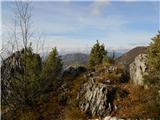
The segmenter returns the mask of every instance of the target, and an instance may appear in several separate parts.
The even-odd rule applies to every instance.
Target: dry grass
[[[153,95],[152,94],[151,90],[147,89],[142,88],[144,87],[139,86],[135,86],[132,84],[128,83],[124,85],[119,86],[121,87],[119,88],[124,89],[128,90],[129,94],[126,98],[122,98],[118,97],[115,101],[115,104],[119,105],[118,106],[118,110],[116,114],[117,116],[125,118],[143,118],[154,117],[158,117],[159,115],[158,111],[156,114],[154,111],[148,111],[147,105],[150,100],[154,98],[149,98]],[[152,104],[154,104],[153,102]]]
[[[65,106],[64,115],[64,120],[86,120],[86,117],[84,113],[80,111],[79,106],[78,108],[77,99],[76,101],[77,94],[79,91],[82,84],[87,81],[83,76],[84,75],[80,75],[80,76],[75,78],[70,84],[70,93],[69,91],[68,96],[69,100],[67,106]]]
[[[65,109],[64,116],[64,120],[86,120],[86,118],[85,114],[80,111],[79,108],[73,105],[69,105],[71,106],[67,106]]]

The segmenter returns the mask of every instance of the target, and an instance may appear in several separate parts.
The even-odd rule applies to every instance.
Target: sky
[[[56,1],[35,1],[31,3],[32,9],[32,30],[38,37],[38,35],[45,41],[46,51],[56,46],[60,52],[88,52],[91,48],[96,42],[98,39],[100,43],[104,43],[105,47],[109,50],[122,51],[131,49],[137,46],[147,46],[151,42],[151,38],[155,36],[160,28],[160,1],[140,1],[142,2],[125,0],[123,1],[86,1],[74,1],[69,0],[60,2]],[[15,6],[14,2],[5,2],[3,1],[1,5],[2,15],[2,37],[3,41],[7,41],[8,30],[13,26],[13,21]],[[36,39],[31,42],[36,43]]]

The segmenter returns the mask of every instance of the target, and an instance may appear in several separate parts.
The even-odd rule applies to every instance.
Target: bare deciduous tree
[[[32,17],[31,12],[32,8],[31,7],[30,2],[25,2],[20,1],[16,2],[16,9],[17,7],[16,15],[17,19],[18,17],[17,22],[18,22],[17,24],[19,25],[20,33],[21,37],[20,37],[22,40],[24,48],[27,48],[28,44],[29,41],[32,35],[31,28],[31,15]]]

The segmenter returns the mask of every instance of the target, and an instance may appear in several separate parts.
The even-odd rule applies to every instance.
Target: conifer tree
[[[149,78],[147,82],[148,82],[148,84],[152,84],[152,85],[160,85],[160,32],[158,33],[158,35],[155,36],[155,37],[152,39],[152,42],[150,43],[150,46],[148,47],[148,50],[147,53],[148,53],[148,73],[149,73],[149,76],[148,75]],[[152,76],[152,77],[149,77],[149,76]]]
[[[97,41],[97,42],[93,47],[91,50],[88,63],[90,67],[91,66],[94,66],[102,63],[105,55],[107,54],[107,51],[105,51],[105,48],[103,44],[101,46],[98,40]]]
[[[148,61],[148,75],[144,76],[145,83],[149,86],[151,91],[150,91],[152,94],[152,96],[148,96],[151,100],[146,103],[146,110],[148,110],[148,112],[154,112],[160,114],[160,101],[159,103],[160,99],[160,33],[159,31],[158,35],[157,35],[153,38],[151,44],[150,42],[150,46],[149,46],[147,51]]]
[[[52,86],[53,88],[53,85],[55,89],[59,81],[59,78],[61,74],[62,68],[63,66],[62,61],[59,55],[58,56],[58,52],[56,48],[57,47],[53,48],[51,52],[49,53],[48,57],[45,62],[44,65],[42,73],[42,77],[44,80],[45,84],[49,85],[45,87]]]

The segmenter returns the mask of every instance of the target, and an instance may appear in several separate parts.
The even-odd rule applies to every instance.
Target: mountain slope
[[[62,55],[62,61],[64,65],[64,67],[71,65],[78,64],[83,65],[87,64],[89,54],[88,56],[88,54],[80,53],[69,53],[71,54]]]
[[[116,63],[120,64],[124,64],[128,65],[134,61],[135,57],[139,55],[139,54],[146,53],[147,47],[138,47],[134,48],[129,51],[116,59]]]

